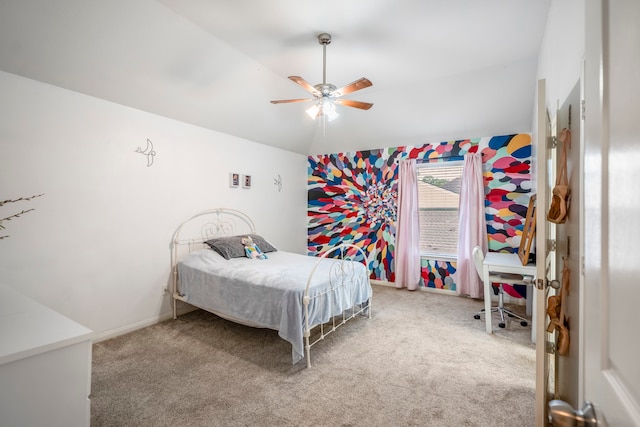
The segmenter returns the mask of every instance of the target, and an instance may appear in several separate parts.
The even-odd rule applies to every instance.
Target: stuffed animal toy
[[[250,236],[242,237],[242,243],[244,247],[245,251],[247,257],[253,259],[267,259],[267,257],[253,241]]]

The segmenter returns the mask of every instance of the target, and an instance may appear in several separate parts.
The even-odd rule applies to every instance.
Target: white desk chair
[[[484,283],[484,286],[491,286],[495,283],[498,283],[498,305],[491,308],[491,313],[498,312],[501,320],[499,324],[499,328],[505,328],[505,315],[519,319],[522,326],[527,326],[529,321],[525,318],[504,307],[504,292],[502,284],[504,283],[512,285],[516,284],[527,285],[531,285],[533,277],[524,275],[507,273],[497,273],[489,271],[489,283]],[[483,275],[483,268],[484,256],[481,247],[477,246],[473,249],[472,255],[476,271],[482,280]],[[474,315],[474,319],[480,319],[481,315],[486,313],[484,309]]]

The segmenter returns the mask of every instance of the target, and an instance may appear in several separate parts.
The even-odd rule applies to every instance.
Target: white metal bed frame
[[[323,253],[309,274],[303,299],[304,315],[304,345],[307,367],[311,366],[310,348],[350,320],[359,315],[365,315],[371,319],[372,295],[365,304],[352,304],[352,307],[333,317],[327,323],[316,325],[309,325],[309,304],[316,298],[320,298],[347,287],[358,279],[362,279],[355,270],[353,263],[347,261],[355,261],[358,256],[365,267],[366,280],[369,284],[368,258],[361,248],[352,244],[340,244]],[[237,210],[224,208],[216,208],[200,212],[181,223],[173,235],[171,246],[172,298],[173,318],[177,319],[177,301],[188,303],[180,292],[177,265],[185,254],[208,247],[204,243],[212,238],[245,234],[255,234],[255,225],[249,216]],[[329,288],[325,291],[313,296],[309,296],[309,289],[315,272],[319,264],[326,259],[335,260],[330,269]],[[180,236],[189,231],[193,232],[198,231],[198,237],[184,238]],[[333,298],[322,298],[319,302],[328,301],[331,314]],[[311,339],[311,333],[317,327],[320,334]],[[213,312],[221,317],[226,318],[223,314]],[[248,326],[260,326],[248,323],[244,323]],[[237,318],[228,320],[238,322]]]

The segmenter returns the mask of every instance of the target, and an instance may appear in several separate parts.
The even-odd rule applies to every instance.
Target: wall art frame
[[[248,189],[250,189],[252,184],[252,179],[251,175],[243,175],[242,183],[242,187]]]
[[[240,174],[236,173],[230,173],[229,176],[229,186],[232,188],[238,188],[240,184]]]

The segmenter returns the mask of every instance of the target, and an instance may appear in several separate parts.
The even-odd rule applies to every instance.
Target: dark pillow
[[[218,253],[223,257],[228,260],[232,258],[245,257],[245,252],[244,247],[241,242],[241,238],[234,236],[229,237],[224,237],[212,239],[205,242],[209,247]]]
[[[228,260],[232,258],[246,257],[244,246],[242,243],[242,238],[248,235],[239,235],[237,236],[221,237],[208,240],[205,243],[212,249]],[[253,234],[248,234],[252,239],[255,245],[256,245],[264,252],[273,252],[278,250],[270,244],[261,236]]]

